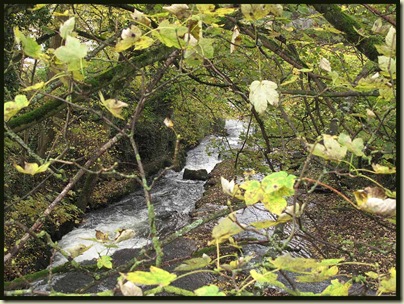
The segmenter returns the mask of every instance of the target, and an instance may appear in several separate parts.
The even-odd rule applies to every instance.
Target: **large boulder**
[[[185,168],[184,171],[183,175],[183,179],[194,180],[198,180],[205,181],[208,179],[209,175],[206,169],[194,170],[189,169]]]

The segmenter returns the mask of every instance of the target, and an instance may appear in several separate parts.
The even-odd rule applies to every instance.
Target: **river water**
[[[164,236],[190,223],[189,213],[195,209],[195,203],[202,197],[204,189],[204,181],[183,180],[182,176],[185,168],[196,170],[205,168],[209,173],[220,160],[220,151],[241,148],[239,135],[246,130],[245,122],[234,120],[227,120],[225,127],[228,135],[224,137],[211,135],[203,139],[199,145],[187,153],[186,165],[181,172],[169,171],[156,183],[151,192],[152,202],[155,208],[159,236]],[[90,249],[75,258],[77,262],[95,259],[102,255],[111,255],[115,252],[122,249],[134,249],[143,247],[150,243],[147,210],[142,189],[129,195],[123,199],[105,208],[88,213],[82,224],[63,237],[58,243],[61,248],[67,250],[81,244],[86,246],[93,245]],[[135,236],[119,243],[117,248],[107,248],[103,245],[94,241],[96,230],[114,236],[118,229],[130,229],[135,232]],[[237,212],[237,217],[240,222],[245,224],[270,218],[271,216],[260,203]],[[78,284],[77,288],[91,281],[91,277],[83,279],[80,273],[73,272],[65,274],[55,274],[52,278],[51,285],[60,284],[58,288],[62,290],[68,285]],[[244,245],[242,249],[245,255],[257,256],[251,262],[268,253],[268,245],[250,244],[252,245]],[[290,244],[291,248],[299,248],[291,255],[310,257],[310,253],[306,251],[304,241],[294,238]],[[305,291],[320,292],[327,286],[327,282],[321,282],[317,284],[309,283],[300,283],[298,289]],[[49,283],[47,279],[40,279],[32,284],[33,289],[39,291],[49,291]],[[64,264],[68,261],[61,255],[57,253],[54,258],[52,266]],[[107,290],[116,284],[115,278],[110,285],[101,285],[97,287],[97,291]],[[261,238],[250,231],[245,231],[237,236]],[[285,233],[290,232],[290,227],[285,227]],[[287,285],[287,281],[282,282]]]
[[[189,214],[194,208],[196,201],[202,197],[204,181],[183,180],[182,176],[185,168],[194,170],[205,169],[209,172],[220,162],[219,152],[223,149],[228,149],[229,143],[232,149],[240,147],[239,136],[245,129],[245,122],[227,119],[225,127],[228,134],[227,138],[211,135],[204,138],[199,145],[187,153],[186,165],[182,171],[178,172],[170,170],[156,183],[151,192],[152,200],[157,217],[157,225],[162,235],[182,227],[188,223],[190,219]],[[150,242],[147,210],[142,189],[129,195],[123,199],[105,208],[88,213],[82,224],[64,236],[58,243],[62,249],[70,249],[80,244],[92,247],[74,259],[78,262],[97,258],[101,255],[111,255],[117,250],[128,248],[140,248]],[[135,231],[135,237],[118,243],[119,248],[105,248],[105,246],[90,239],[95,237],[96,229],[113,237],[118,229],[130,229]],[[68,261],[61,254],[56,253],[52,266],[60,265]]]

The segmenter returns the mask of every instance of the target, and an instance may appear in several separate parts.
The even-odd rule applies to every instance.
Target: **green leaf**
[[[348,151],[349,151],[353,153],[357,156],[362,156],[366,155],[363,152],[364,147],[364,143],[362,138],[357,138],[352,141],[349,135],[345,134],[346,133],[341,133],[338,138],[338,142],[343,146],[347,147]]]
[[[220,220],[216,226],[212,229],[212,237],[216,240],[211,242],[209,243],[211,244],[222,243],[228,239],[233,235],[237,234],[243,231],[243,230],[239,225],[234,222],[235,216],[234,214],[230,214],[229,216],[224,218]]]
[[[212,58],[214,54],[214,50],[213,45],[214,39],[204,38],[200,38],[197,45],[195,48],[196,52],[203,57],[208,58]]]
[[[271,81],[265,80],[261,81],[253,81],[250,86],[249,99],[252,104],[258,113],[261,114],[265,112],[268,103],[274,106],[277,106],[279,102],[279,95],[277,91],[277,84]]]
[[[179,49],[183,47],[178,42],[182,40],[178,37],[180,37],[184,35],[184,34],[188,32],[188,28],[184,26],[176,24],[170,24],[168,20],[165,20],[160,23],[158,28],[154,31],[153,30],[153,35],[164,44],[169,47],[174,47]]]
[[[204,286],[195,290],[194,291],[197,296],[226,296],[226,294],[220,291],[218,287],[215,285],[207,285],[209,286]]]
[[[75,17],[71,17],[73,18],[68,19],[64,24],[60,26],[60,30],[59,32],[61,37],[65,40],[66,40],[67,36],[71,34],[73,32],[75,24]]]
[[[328,286],[321,294],[321,296],[348,296],[348,291],[352,284],[349,281],[345,283],[342,283],[337,279],[331,281],[331,285]]]
[[[21,42],[23,50],[26,55],[31,57],[35,59],[40,59],[42,54],[41,50],[41,46],[32,38],[28,37],[26,37],[19,31],[18,27],[15,27],[14,30],[15,39],[17,43]]]
[[[87,55],[87,46],[84,44],[80,43],[80,40],[76,38],[69,36],[67,36],[65,45],[60,47],[55,50],[55,55],[58,59],[64,63],[69,64],[71,63],[76,64]]]
[[[37,163],[29,163],[25,162],[24,168],[16,164],[14,164],[14,167],[21,173],[33,175],[44,172],[46,171],[51,163],[52,162],[48,162],[40,166],[39,167]]]
[[[281,288],[285,288],[285,286],[282,282],[278,281],[278,275],[275,273],[271,272],[267,272],[263,274],[259,273],[254,269],[250,271],[250,275],[254,278],[253,279],[260,283],[267,283]]]
[[[136,284],[147,285],[158,285],[162,287],[167,286],[177,278],[177,276],[154,266],[150,266],[150,272],[138,271],[127,273],[126,275],[126,279]]]
[[[104,255],[97,259],[97,267],[100,269],[104,267],[110,269],[112,269],[112,258],[110,256]]]
[[[205,267],[210,264],[211,260],[211,258],[205,254],[201,257],[197,258],[193,258],[185,261],[174,269],[174,271],[189,271]]]

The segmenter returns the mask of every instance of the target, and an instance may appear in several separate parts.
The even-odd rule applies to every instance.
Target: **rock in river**
[[[183,179],[194,180],[199,180],[204,181],[208,179],[208,173],[206,169],[194,170],[187,169],[184,170]]]

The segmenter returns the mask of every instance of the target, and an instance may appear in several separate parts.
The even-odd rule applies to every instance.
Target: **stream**
[[[93,211],[86,215],[82,224],[64,236],[58,243],[62,249],[69,249],[80,244],[87,246],[93,246],[74,260],[80,262],[97,258],[101,255],[111,255],[118,250],[128,248],[141,248],[149,242],[149,227],[147,209],[142,188],[121,200],[105,208]],[[151,192],[152,200],[156,212],[159,235],[163,235],[176,230],[188,224],[190,220],[189,213],[194,210],[195,202],[201,198],[204,190],[203,185],[205,181],[184,180],[182,176],[185,168],[193,170],[206,169],[209,173],[219,161],[220,146],[229,145],[233,148],[239,147],[239,136],[245,128],[243,121],[227,120],[225,127],[228,134],[226,141],[223,137],[211,135],[204,138],[199,145],[187,153],[186,166],[179,172],[170,170],[156,183]],[[96,230],[101,231],[113,237],[118,229],[130,229],[135,232],[135,236],[127,240],[117,243],[119,247],[106,249],[103,245],[88,239],[94,238]],[[52,265],[57,266],[63,264],[68,260],[57,252]]]
[[[170,170],[161,178],[157,182],[151,191],[152,201],[155,209],[157,226],[159,231],[159,236],[163,237],[181,228],[191,222],[190,214],[195,208],[195,203],[203,196],[205,181],[183,180],[183,173],[185,168],[194,170],[205,169],[209,172],[220,162],[220,151],[240,148],[242,143],[238,137],[246,128],[246,123],[236,120],[227,120],[225,126],[227,133],[226,137],[211,135],[204,138],[199,145],[187,153],[186,165],[182,171],[178,172]],[[78,262],[96,259],[101,255],[109,255],[122,253],[126,250],[132,251],[150,244],[150,232],[146,205],[142,188],[108,207],[88,213],[85,217],[82,224],[64,236],[58,243],[61,248],[68,251],[78,245],[92,246],[87,251],[73,259]],[[71,272],[66,274],[54,274],[51,283],[53,288],[68,291],[67,286],[76,284],[76,288],[83,286],[84,282],[89,282],[92,278],[80,277],[84,274],[76,272]],[[95,234],[97,230],[113,238],[119,229],[134,230],[134,236],[118,243],[116,248],[107,248],[98,242],[94,242]],[[269,218],[269,214],[260,203],[237,212],[237,218],[242,223],[249,223]],[[251,244],[243,246],[243,252],[247,255],[252,255],[259,259],[268,252],[268,246]],[[303,240],[292,240],[290,247],[298,249],[291,255],[310,257],[310,253],[305,250],[305,246]],[[45,291],[50,289],[48,279],[41,279],[32,284],[32,289]],[[328,286],[321,283],[316,285],[299,286],[301,290],[312,291],[320,291]],[[51,266],[57,266],[68,262],[60,253],[56,253]],[[192,289],[196,289],[195,284],[202,286],[207,283],[203,281],[196,283],[197,280],[203,278],[201,273],[198,277],[190,278]],[[101,285],[97,287],[98,291],[111,289],[116,283],[116,277],[107,285]],[[250,231],[241,232],[240,237],[262,237]],[[174,248],[171,254],[178,255],[179,251]],[[182,251],[187,246],[180,246]],[[285,227],[286,233],[289,228]]]

